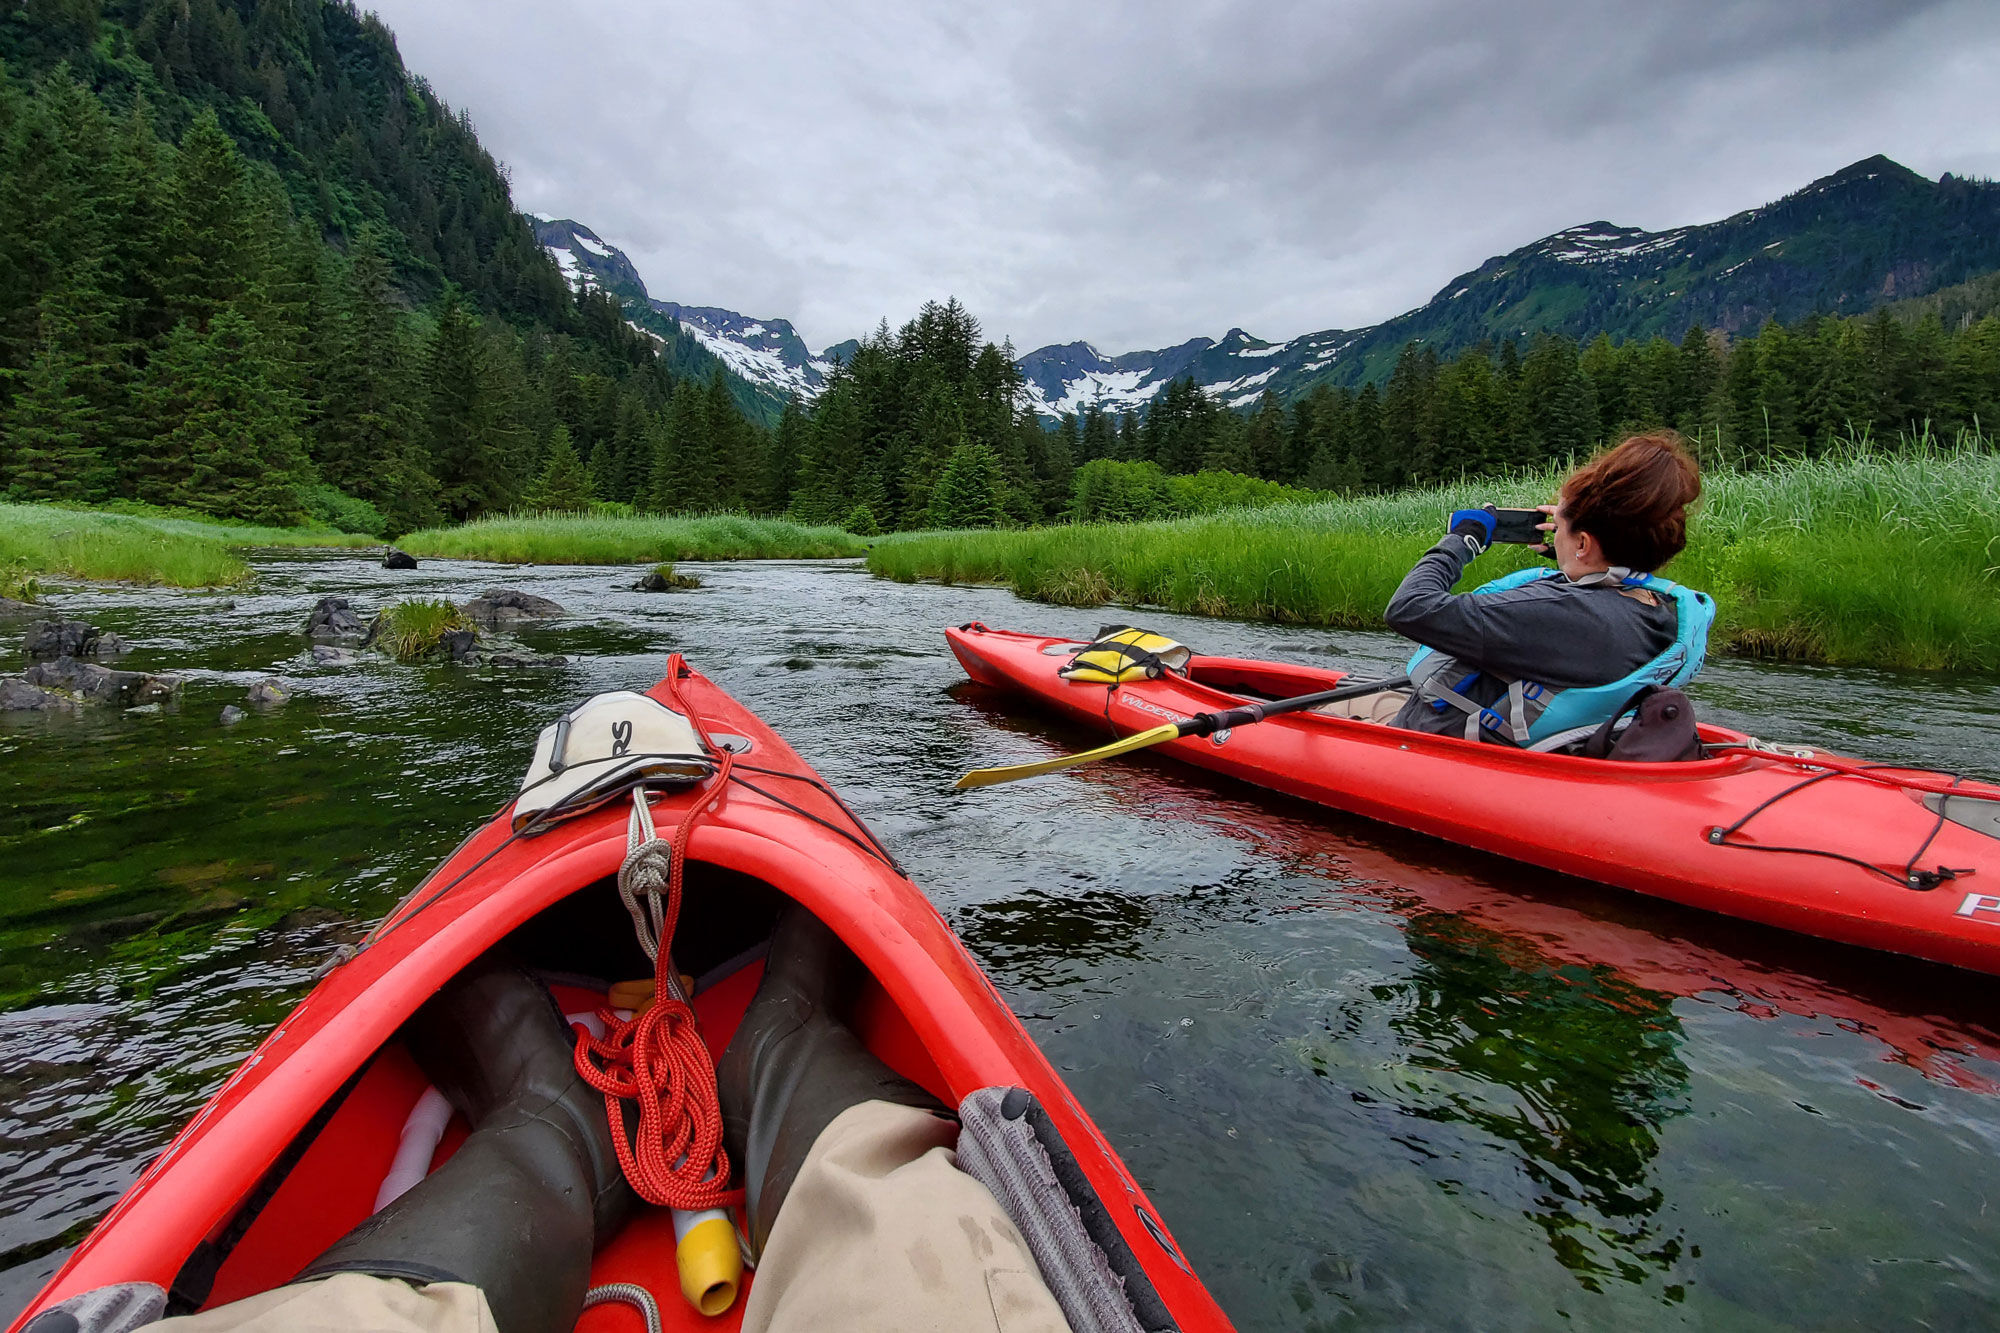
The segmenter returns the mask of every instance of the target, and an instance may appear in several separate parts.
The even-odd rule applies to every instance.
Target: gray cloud
[[[1113,352],[1242,327],[1267,338],[1372,323],[1422,302],[1462,270],[1561,227],[1598,218],[1654,228],[1704,221],[1761,203],[1873,152],[1923,171],[2000,175],[1990,72],[2000,66],[2000,7],[1983,0],[1617,4],[1523,0],[1513,3],[1031,3],[987,8],[887,4],[837,8],[776,0],[701,6],[610,0],[571,7],[515,1],[388,0],[378,5],[412,67],[473,118],[489,147],[510,166],[521,207],[577,218],[629,252],[656,295],[792,319],[816,346],[906,318],[922,300],[952,293],[1021,348],[1084,337]]]

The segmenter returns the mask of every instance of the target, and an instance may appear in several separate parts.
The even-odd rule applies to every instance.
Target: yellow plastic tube
[[[676,1209],[671,1212],[677,1244],[676,1255],[682,1292],[691,1305],[705,1316],[713,1317],[727,1311],[736,1300],[742,1278],[742,1259],[736,1231],[725,1209],[690,1211]]]

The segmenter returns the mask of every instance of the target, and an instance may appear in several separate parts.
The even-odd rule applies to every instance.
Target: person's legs
[[[253,1299],[270,1314],[246,1321],[242,1303],[161,1325],[178,1333],[207,1333],[218,1329],[296,1327],[314,1318],[336,1327],[355,1301],[379,1315],[347,1326],[395,1328],[398,1311],[420,1321],[409,1328],[466,1328],[467,1304],[453,1289],[468,1288],[499,1333],[568,1333],[581,1311],[596,1242],[613,1234],[637,1203],[617,1162],[602,1097],[576,1076],[568,1029],[547,990],[496,951],[477,961],[422,1008],[401,1034],[418,1064],[475,1129],[446,1164],[336,1242],[287,1286]],[[367,1282],[319,1280],[364,1274]]]
[[[844,1110],[819,1136],[793,1182],[757,1269],[742,1325],[746,1333],[813,1333],[836,1328],[1067,1333],[1068,1325],[1022,1236],[984,1185],[958,1168],[953,1150],[957,1126],[916,1108],[873,1100]]]
[[[718,1067],[728,1147],[745,1183],[751,1239],[762,1254],[745,1308],[744,1329],[817,1331],[825,1328],[1065,1330],[1069,1328],[1023,1240],[987,1188],[955,1166],[956,1124],[935,1098],[887,1068],[834,1015],[857,963],[827,926],[796,907],[780,923],[758,994]]]

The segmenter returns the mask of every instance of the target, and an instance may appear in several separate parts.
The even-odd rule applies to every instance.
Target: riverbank
[[[180,587],[232,586],[248,580],[250,570],[236,551],[255,547],[348,547],[380,544],[377,538],[319,528],[282,528],[220,522],[149,507],[79,508],[52,505],[0,503],[0,578],[15,588],[38,575],[57,574],[80,578]]]
[[[782,520],[724,514],[708,516],[632,516],[550,513],[500,516],[406,534],[395,543],[401,549],[419,557],[466,559],[515,564],[650,564],[680,560],[775,559],[847,557],[865,554],[869,543],[838,528],[808,527]]]
[[[1720,614],[1712,643],[1715,650],[1817,663],[1939,670],[1992,668],[2000,650],[2000,455],[1962,450],[1890,455],[1854,454],[1758,473],[1711,473],[1687,549],[1664,573],[1715,594]],[[1549,474],[1145,524],[1100,524],[1041,529],[903,534],[879,540],[869,554],[870,572],[892,580],[1003,585],[1028,598],[1070,607],[1117,603],[1201,614],[1345,628],[1381,628],[1381,611],[1412,562],[1436,539],[1448,510],[1474,504],[1529,505],[1551,498],[1562,474]],[[1498,548],[1477,562],[1473,576],[1481,582],[1535,560],[1520,549]]]

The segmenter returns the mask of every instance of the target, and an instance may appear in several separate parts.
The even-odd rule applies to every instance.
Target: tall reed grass
[[[246,581],[250,572],[242,559],[214,534],[187,530],[203,525],[35,505],[0,504],[0,565],[32,573],[57,573],[74,577],[187,587],[231,585]]]
[[[1766,471],[1709,473],[1687,551],[1663,572],[1716,595],[1720,613],[1713,644],[1720,650],[1837,664],[1872,664],[1923,669],[1994,669],[2000,657],[2000,455],[1961,446],[1890,454],[1856,448]],[[1106,524],[1023,530],[905,534],[879,540],[869,555],[870,571],[890,579],[1003,584],[1032,599],[1072,606],[1115,602],[1197,613],[1342,627],[1380,627],[1382,609],[1411,563],[1440,535],[1447,511],[1474,504],[1526,505],[1550,500],[1563,474],[1552,471],[1500,480],[1467,481],[1430,489],[1142,524]],[[1536,560],[1522,549],[1501,547],[1478,560],[1468,587]]]
[[[452,527],[431,528],[405,535],[397,545],[413,555],[524,564],[650,564],[663,561],[756,558],[809,558],[864,555],[869,544],[840,529],[803,526],[786,521],[726,514],[694,517],[635,516],[542,512],[496,516]]]
[[[276,547],[311,548],[347,548],[381,545],[381,537],[314,525],[281,527],[218,519],[192,509],[155,506],[126,501],[116,501],[105,504],[88,506],[64,504],[36,506],[86,514],[109,515],[130,518],[160,532],[211,539],[233,548]]]

